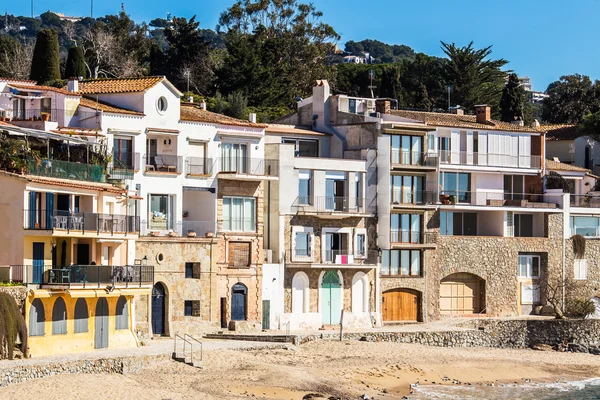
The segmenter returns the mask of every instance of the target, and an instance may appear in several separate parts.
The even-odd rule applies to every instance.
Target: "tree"
[[[476,104],[487,104],[492,106],[492,110],[496,110],[502,90],[506,73],[500,69],[509,62],[503,59],[494,60],[490,59],[492,45],[478,50],[473,47],[473,41],[463,47],[458,47],[453,43],[449,44],[441,42],[443,51],[449,59],[445,66],[443,75],[447,84],[453,85],[454,91],[452,99],[454,104],[463,106],[472,110]]]
[[[60,79],[60,63],[58,39],[58,35],[56,31],[52,29],[42,29],[38,34],[32,58],[30,78],[40,84]]]
[[[225,31],[225,43],[228,51],[223,68],[219,72],[222,88],[228,93],[240,90],[247,94],[250,105],[274,106],[292,104],[295,97],[309,93],[315,80],[326,78],[325,58],[332,49],[339,36],[332,27],[321,21],[322,13],[311,4],[300,3],[296,0],[264,0],[256,3],[246,0],[238,1],[220,15],[218,32]]]
[[[502,121],[509,122],[523,118],[523,112],[525,97],[525,92],[519,81],[517,74],[513,73],[509,75],[508,82],[502,91],[502,95],[500,101],[500,108],[502,119]]]
[[[599,97],[596,93],[600,90],[600,85],[597,81],[594,85],[589,77],[584,75],[575,74],[571,75],[561,76],[559,81],[552,82],[548,87],[546,93],[550,96],[543,100],[542,117],[545,121],[553,123],[579,123],[583,121],[584,117],[590,113],[594,113],[600,109]]]
[[[31,65],[31,61],[33,53],[33,43],[28,40],[22,44],[9,36],[4,35],[0,35],[0,76],[15,79],[28,79],[30,75]]]
[[[85,59],[82,47],[71,47],[69,51],[65,67],[65,78],[80,77],[86,77],[86,72]]]
[[[228,99],[229,107],[227,114],[232,117],[240,119],[246,119],[247,102],[248,103],[247,99],[241,91],[237,91],[228,95]]]

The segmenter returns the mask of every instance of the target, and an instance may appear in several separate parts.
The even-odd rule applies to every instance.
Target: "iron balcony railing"
[[[175,174],[183,172],[183,158],[184,157],[170,154],[158,154],[152,155],[144,154],[145,172],[160,172],[173,173]]]
[[[69,231],[75,231],[84,233],[89,232],[117,234],[122,233],[135,233],[140,231],[140,218],[137,216],[130,216],[118,214],[110,214],[79,212],[72,212],[56,210],[46,210],[42,209],[36,210],[24,210],[24,228],[35,230],[53,230],[57,229]]]
[[[106,177],[104,165],[97,165],[49,159],[27,159],[27,173],[31,175],[84,181],[102,183],[106,182]]]
[[[390,242],[400,244],[431,244],[435,243],[435,234],[431,232],[416,231],[404,230],[398,230],[392,229],[390,232]]]
[[[26,265],[10,265],[9,268],[9,279],[11,282],[20,283],[25,283]]]
[[[578,195],[570,194],[570,203],[571,207],[577,207],[596,208],[600,208],[600,195],[584,194],[586,195]]]
[[[541,157],[534,155],[525,155],[503,154],[485,153],[445,150],[440,150],[439,155],[439,163],[444,164],[472,165],[481,166],[523,168],[541,169]]]
[[[320,213],[366,213],[365,200],[366,199],[358,197],[338,196],[314,196],[310,197],[302,196],[298,196],[292,205],[292,210],[297,213],[313,212]]]
[[[363,252],[363,254],[351,254],[348,250],[340,249],[342,250],[332,249],[326,249],[324,252],[324,259],[321,261],[324,263],[337,264],[341,265],[345,264],[354,265],[369,265],[378,263],[378,251],[374,250],[368,250]]]
[[[416,151],[399,150],[395,150],[391,149],[391,164],[394,165],[416,166],[437,167],[439,164],[439,157],[437,153],[432,153]]]
[[[437,203],[438,199],[438,193],[434,191],[418,190],[412,190],[405,188],[393,186],[391,196],[391,204],[397,205],[398,204],[412,204],[414,205],[433,204]]]
[[[215,165],[213,158],[195,157],[186,157],[186,175],[191,176],[212,176],[213,172],[213,168]]]
[[[487,206],[500,207],[504,206],[513,207],[540,208],[559,208],[562,203],[562,194],[557,194],[509,193],[498,191],[494,192],[490,191],[463,191],[458,190],[454,191],[444,191],[440,192],[439,199],[440,203],[445,205],[460,204],[476,206]]]
[[[120,157],[127,160],[124,162],[116,158],[108,167],[108,174],[107,179],[114,180],[132,180],[134,176],[135,172],[140,171],[140,153],[133,153],[125,157]]]
[[[151,285],[154,281],[154,266],[146,265],[108,266],[102,265],[73,265],[67,266],[51,268],[44,272],[41,285],[92,288],[103,288],[109,285],[115,287],[140,287],[143,285]]]
[[[236,157],[220,157],[215,160],[213,167],[213,171],[220,173],[241,175],[264,176],[278,176],[278,160],[274,160],[258,158]]]

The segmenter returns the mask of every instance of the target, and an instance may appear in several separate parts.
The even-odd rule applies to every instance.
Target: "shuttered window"
[[[81,298],[77,300],[75,307],[74,326],[74,332],[79,333],[88,332],[88,309],[87,304],[85,299]]]
[[[200,315],[200,301],[198,300],[186,300],[184,303],[184,315],[186,316],[190,316],[199,317]]]
[[[52,335],[67,334],[67,329],[66,306],[64,301],[60,296],[55,302],[53,307],[52,318]]]
[[[120,296],[117,302],[115,317],[116,320],[115,329],[119,330],[122,329],[129,329],[129,317],[127,300],[124,296]]]
[[[229,267],[249,267],[251,263],[250,252],[250,242],[229,242]]]
[[[45,332],[45,313],[43,305],[40,299],[34,299],[30,308],[29,323],[29,336],[44,336]]]
[[[200,279],[201,277],[201,263],[197,262],[187,262],[185,265],[185,278],[194,279]]]

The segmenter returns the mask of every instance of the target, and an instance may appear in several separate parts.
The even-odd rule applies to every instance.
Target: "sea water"
[[[409,399],[462,399],[466,400],[485,399],[510,399],[533,400],[569,400],[573,399],[582,400],[600,400],[600,378],[580,381],[549,383],[505,384],[497,384],[493,386],[481,385],[474,385],[470,386],[458,385],[454,386],[448,385],[426,385],[416,388],[415,392]]]

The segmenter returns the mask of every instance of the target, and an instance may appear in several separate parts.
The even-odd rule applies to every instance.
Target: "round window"
[[[162,96],[158,98],[157,103],[157,108],[159,112],[161,114],[166,111],[168,106],[166,98],[163,96]]]
[[[161,263],[164,259],[164,255],[162,253],[158,253],[160,254],[157,254],[156,258],[158,263]]]

